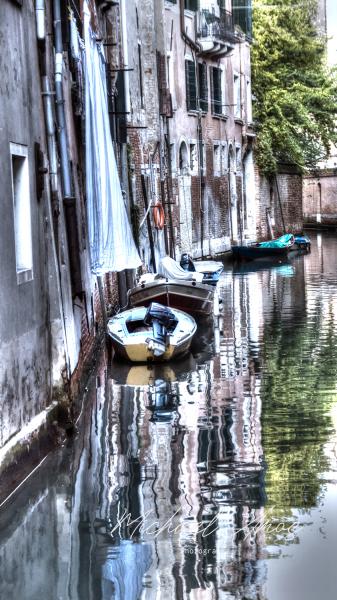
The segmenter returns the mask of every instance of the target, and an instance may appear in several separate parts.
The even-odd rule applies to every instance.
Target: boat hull
[[[232,252],[234,259],[242,260],[243,259],[247,260],[251,260],[259,258],[274,257],[287,257],[290,250],[291,249],[287,247],[283,248],[275,247],[274,248],[254,246],[232,246]]]
[[[164,353],[156,357],[149,347],[148,340],[152,335],[152,328],[146,325],[134,331],[128,331],[128,323],[144,320],[147,308],[142,306],[131,309],[117,315],[108,321],[107,330],[117,357],[135,363],[158,362],[173,360],[184,355],[189,351],[193,337],[197,327],[193,317],[179,310],[172,310],[178,321],[176,327],[168,336],[168,342]]]
[[[129,294],[129,302],[131,306],[147,306],[152,302],[157,302],[175,309],[181,310],[189,314],[200,316],[204,315],[206,316],[212,314],[213,310],[214,294],[214,287],[194,282],[187,282],[163,279],[154,281],[149,283],[144,283],[131,290]]]

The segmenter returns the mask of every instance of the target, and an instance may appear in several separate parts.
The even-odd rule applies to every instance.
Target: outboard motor
[[[183,253],[181,257],[180,264],[181,267],[186,271],[195,272],[196,270],[193,261],[191,257],[188,253]]]
[[[158,303],[153,302],[149,306],[145,314],[144,323],[152,326],[153,338],[149,338],[147,341],[149,349],[153,352],[154,356],[158,357],[165,353],[168,343],[167,334],[173,332],[178,322],[173,312],[169,308]]]

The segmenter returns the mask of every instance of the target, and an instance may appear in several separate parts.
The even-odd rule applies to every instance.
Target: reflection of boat
[[[151,360],[170,360],[188,352],[194,334],[196,330],[196,323],[192,317],[181,311],[169,308],[153,302],[149,307],[139,307],[122,312],[108,321],[107,328],[117,355],[133,362],[145,362]]]
[[[135,387],[153,385],[155,381],[161,379],[170,382],[182,381],[186,379],[189,373],[197,368],[197,363],[190,352],[185,356],[181,356],[178,361],[167,363],[156,363],[150,362],[146,364],[135,364],[133,365],[115,361],[111,365],[111,378],[116,383],[120,385],[126,385],[130,387]]]
[[[256,243],[245,246],[232,246],[232,252],[234,259],[241,260],[241,259],[250,260],[258,258],[262,258],[270,256],[275,257],[286,257],[294,245],[295,239],[292,234],[285,234],[279,238],[265,242]]]
[[[162,278],[157,280],[153,275],[152,278],[141,279],[139,285],[129,291],[129,302],[131,306],[147,306],[153,301],[166,305],[175,309],[179,309],[194,315],[210,315],[213,309],[214,291],[213,287],[192,281],[174,280]]]
[[[180,264],[183,269],[188,272],[198,272],[203,274],[203,278],[202,282],[209,285],[215,285],[219,282],[220,275],[223,270],[223,263],[216,261],[193,261],[190,255],[186,253],[183,253],[181,259]]]
[[[175,416],[179,398],[179,389],[177,386],[173,386],[171,382],[160,379],[158,379],[150,386],[149,393],[149,404],[147,407],[152,413],[152,421],[159,422],[171,422],[174,417]]]
[[[112,546],[109,550],[109,554],[105,562],[102,567],[102,600],[107,600],[113,598],[116,600],[137,600],[141,595],[144,588],[143,581],[143,577],[150,567],[152,562],[152,552],[150,544],[142,543],[136,543],[132,540],[122,540],[118,546]]]
[[[293,265],[286,259],[282,260],[269,258],[269,260],[266,258],[252,261],[248,261],[237,263],[233,266],[233,274],[241,274],[254,273],[260,271],[268,271],[266,270],[275,271],[278,275],[290,277],[294,275],[295,269]]]

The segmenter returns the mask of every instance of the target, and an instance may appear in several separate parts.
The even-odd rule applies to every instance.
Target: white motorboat
[[[147,306],[152,302],[158,302],[169,307],[183,311],[196,316],[208,316],[213,313],[214,305],[214,287],[201,283],[203,277],[203,273],[185,271],[177,262],[167,256],[161,259],[160,266],[161,274],[146,274],[142,276],[137,286],[129,291],[129,302],[131,306]]]
[[[149,307],[137,307],[123,312],[110,319],[107,325],[108,333],[111,338],[116,354],[120,357],[132,362],[165,361],[171,360],[188,352],[197,326],[193,317],[179,310],[169,308],[153,302]]]

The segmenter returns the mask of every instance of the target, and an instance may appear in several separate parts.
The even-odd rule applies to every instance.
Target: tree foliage
[[[317,162],[329,154],[330,145],[337,141],[336,123],[337,111],[337,74],[326,66],[326,39],[318,34],[315,24],[317,0],[264,0],[263,3],[257,2],[253,10],[254,29],[253,34],[252,63],[253,91],[255,98],[255,118],[257,125],[257,162],[262,172],[268,176],[276,172],[278,163],[290,163],[297,166],[302,172],[306,167],[314,167]]]

